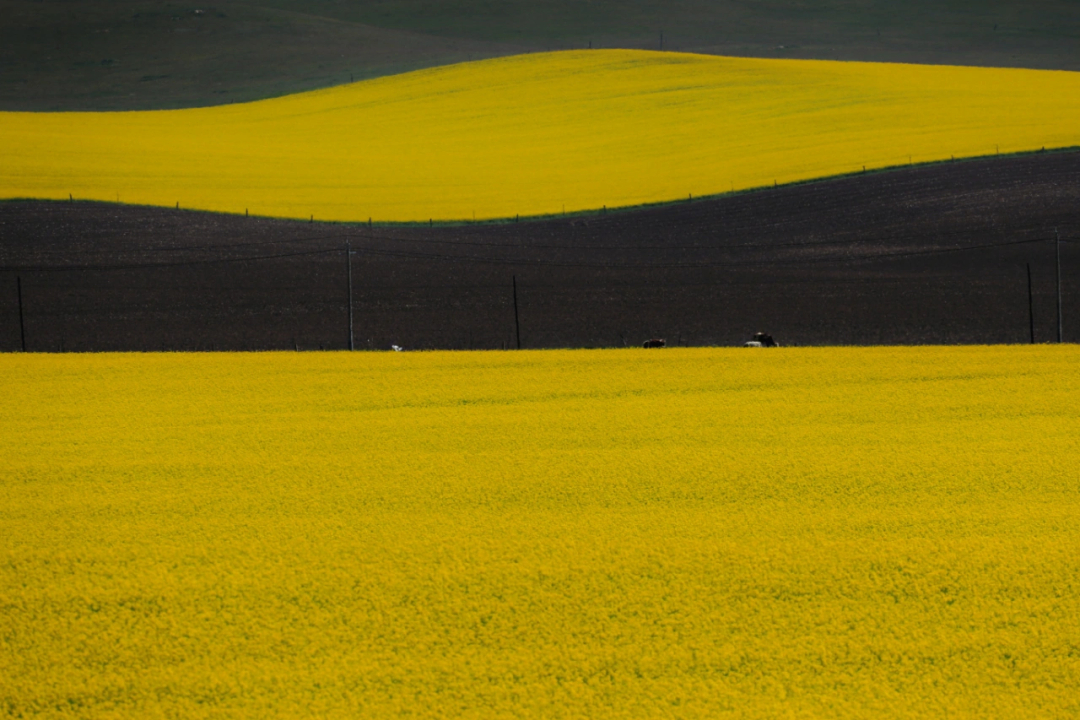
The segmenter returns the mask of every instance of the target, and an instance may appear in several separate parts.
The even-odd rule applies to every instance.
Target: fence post
[[[17,276],[17,292],[18,298],[19,320],[21,346],[22,352],[26,353],[26,345],[24,320],[23,303],[21,287],[21,276]]]
[[[1056,284],[1057,306],[1057,343],[1063,343],[1062,299],[1061,278],[1060,237],[1058,229],[1055,227],[1056,257]]]
[[[1031,271],[1030,263],[1026,263],[1027,275],[1027,288],[1028,294],[1029,316],[1030,343],[1035,344],[1034,318],[1033,305],[1033,297]]]
[[[516,276],[512,276],[513,288],[513,293],[514,315],[515,321],[516,343],[517,349],[520,351],[521,347],[519,316],[516,283]]]
[[[348,346],[350,351],[354,351],[354,333],[353,310],[353,286],[351,262],[351,241],[347,241],[346,246],[347,269],[348,285],[348,334],[349,342]]]

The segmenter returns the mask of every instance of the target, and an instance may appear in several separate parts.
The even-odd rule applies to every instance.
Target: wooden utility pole
[[[17,293],[18,299],[19,319],[21,346],[22,352],[26,353],[26,344],[23,305],[21,286],[21,276],[17,276]]]
[[[521,349],[520,328],[519,320],[518,303],[516,285],[516,276],[512,276],[513,288],[513,298],[516,336],[516,346],[519,351]]]
[[[353,287],[351,263],[351,242],[347,240],[346,247],[348,287],[348,328],[349,348],[350,352],[354,350],[354,334],[353,311]]]
[[[1027,277],[1027,285],[1029,312],[1029,321],[1030,341],[1031,345],[1035,343],[1034,315],[1033,308],[1033,303],[1032,280],[1030,263],[1026,263]]]
[[[1057,310],[1057,343],[1063,343],[1062,298],[1061,279],[1060,236],[1057,228],[1055,228],[1056,254],[1056,298]]]

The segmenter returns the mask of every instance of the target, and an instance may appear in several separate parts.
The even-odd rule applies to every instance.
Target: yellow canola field
[[[413,221],[508,217],[667,201],[890,166],[968,156],[1080,145],[1080,73],[1069,72],[844,62],[753,59],[621,50],[534,54],[455,65],[249,104],[173,111],[106,113],[0,113],[0,197],[81,198],[308,219],[349,221]]]
[[[477,718],[1076,717],[1080,711],[1080,347],[1051,347],[395,353],[0,356],[0,659],[0,708],[10,717],[338,718],[429,717]]]

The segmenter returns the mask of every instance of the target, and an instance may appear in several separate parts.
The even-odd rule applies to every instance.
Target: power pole
[[[1062,301],[1061,280],[1060,236],[1057,227],[1055,229],[1056,253],[1056,284],[1057,306],[1057,343],[1063,343]]]
[[[516,335],[516,345],[518,350],[521,350],[520,330],[518,306],[516,283],[516,276],[512,276],[513,286],[513,297]]]
[[[354,348],[353,298],[353,288],[351,262],[351,242],[347,240],[346,247],[348,285],[348,308],[349,350],[353,352]]]
[[[1035,302],[1031,297],[1031,263],[1027,262],[1027,326],[1031,333],[1031,344],[1035,345]]]
[[[21,346],[22,352],[26,353],[26,345],[24,319],[22,294],[21,289],[21,276],[17,276],[17,293],[18,297],[19,319]]]

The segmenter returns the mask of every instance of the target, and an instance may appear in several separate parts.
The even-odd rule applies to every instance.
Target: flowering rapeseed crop
[[[0,169],[0,197],[83,198],[302,218],[394,221],[504,217],[641,204],[916,162],[1080,144],[1080,73],[892,64],[758,59],[612,50],[536,54],[450,66],[250,104],[172,111],[107,113],[0,113],[4,154]]]
[[[1075,717],[1080,710],[1080,384],[1074,347],[1000,348],[581,351],[499,353],[0,356],[0,434],[0,709],[10,717],[724,717]]]

